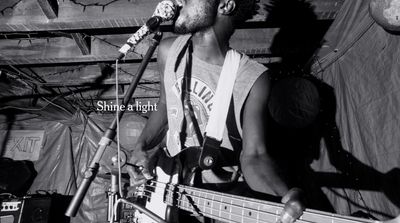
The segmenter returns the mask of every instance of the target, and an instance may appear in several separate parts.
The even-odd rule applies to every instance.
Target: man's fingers
[[[135,185],[139,185],[146,182],[147,180],[152,179],[153,179],[153,171],[156,164],[157,151],[158,153],[159,151],[158,147],[157,149],[150,150],[146,151],[141,149],[135,150],[132,151],[131,157],[128,163],[127,170],[128,173],[131,179],[130,180],[131,186]]]
[[[152,179],[153,177],[149,170],[150,169],[144,168],[142,171],[143,176],[147,179]]]
[[[141,185],[145,183],[146,183],[147,179],[143,178],[139,180],[138,180],[131,178],[130,181],[130,187],[136,187]]]
[[[127,171],[131,179],[133,178],[135,179],[136,177],[137,179],[140,173],[136,170],[136,168],[132,166],[128,166],[127,169]]]
[[[132,166],[128,166],[127,169],[127,171],[130,177],[130,186],[136,186],[144,183],[148,180],[153,178],[152,174],[150,172],[147,168],[144,167],[140,168]]]
[[[135,187],[145,183],[148,180],[141,174],[134,173],[136,174],[133,174],[137,177],[130,177],[130,185],[131,187]]]

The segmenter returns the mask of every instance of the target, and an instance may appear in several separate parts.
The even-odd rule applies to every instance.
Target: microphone
[[[132,47],[134,47],[150,33],[155,31],[159,26],[162,22],[172,20],[175,16],[177,9],[174,3],[170,0],[164,0],[158,4],[151,18],[147,21],[145,25],[144,25],[131,36],[123,46],[119,49],[120,55],[118,58],[119,59],[123,58]]]

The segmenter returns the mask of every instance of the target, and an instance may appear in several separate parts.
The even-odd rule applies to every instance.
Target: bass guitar
[[[276,223],[280,217],[284,208],[283,204],[219,192],[178,184],[178,173],[174,170],[177,157],[172,157],[162,154],[157,166],[155,170],[157,178],[149,181],[145,184],[138,187],[134,194],[135,200],[149,210],[168,222],[178,222],[176,215],[175,210],[184,210],[195,215],[206,217],[224,222],[243,223]],[[377,221],[366,219],[346,216],[320,211],[310,209],[306,209],[301,216],[296,222],[303,223],[381,223],[381,221]],[[139,211],[135,211],[132,222],[143,223],[153,223],[156,222]],[[199,153],[197,149],[186,149],[177,156],[192,156]],[[384,222],[385,223],[400,223],[400,217]]]

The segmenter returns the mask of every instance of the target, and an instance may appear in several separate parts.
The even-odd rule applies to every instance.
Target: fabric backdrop
[[[40,115],[30,114],[21,114],[11,117],[0,116],[0,130],[44,130],[44,138],[38,161],[33,162],[34,167],[38,174],[28,192],[34,194],[38,191],[46,191],[66,195],[73,195],[82,179],[84,172],[96,150],[96,146],[103,134],[102,132],[106,129],[114,116],[112,115],[94,115],[88,116],[79,110],[74,114],[66,113],[48,106],[45,111],[34,112]],[[106,193],[109,189],[110,185],[110,180],[96,177],[90,187],[84,199],[76,217],[71,219],[71,223],[88,223],[86,222],[101,223],[106,222],[107,218],[107,200]],[[126,150],[132,149],[135,142],[141,131],[144,126],[145,118],[132,114],[125,114],[120,125],[121,148]],[[109,172],[111,167],[110,163],[111,157],[116,156],[116,144],[112,143],[105,152],[100,163],[100,168],[99,173],[103,174]],[[47,116],[47,112],[52,113],[51,117]],[[30,108],[25,108],[27,112]],[[58,116],[58,120],[53,119]]]
[[[324,190],[333,204],[337,212],[347,214],[361,210],[379,218],[386,218],[400,214],[400,176],[399,172],[400,162],[400,62],[400,36],[388,33],[374,22],[369,13],[368,9],[370,1],[362,0],[347,0],[344,4],[336,19],[325,37],[325,46],[321,51],[316,62],[313,67],[313,72],[326,83],[333,88],[336,99],[336,113],[335,117],[339,140],[336,144],[327,138],[321,150],[321,159],[313,164],[314,169],[326,172],[342,172],[355,176],[355,184],[353,189],[339,183],[334,187],[326,187]],[[335,157],[329,150],[333,148],[337,157],[343,154],[348,157],[336,162]],[[335,133],[332,133],[331,138],[335,138]]]

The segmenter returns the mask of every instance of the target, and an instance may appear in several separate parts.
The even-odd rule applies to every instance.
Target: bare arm
[[[167,38],[160,43],[158,51],[158,65],[160,73],[160,97],[157,106],[157,111],[152,112],[137,142],[137,147],[147,150],[152,148],[159,144],[163,139],[168,128],[167,111],[165,94],[164,79],[164,71],[167,57],[170,46],[174,39],[170,38]]]
[[[270,88],[270,82],[265,72],[261,77],[258,78],[249,94],[244,106],[243,115],[243,147],[240,161],[242,170],[247,183],[253,190],[277,196],[283,196],[288,192],[289,188],[285,179],[284,174],[275,161],[271,157],[268,152],[264,138],[266,129],[266,118],[267,104]]]
[[[138,139],[136,144],[136,148],[140,148],[146,150],[153,148],[159,144],[162,140],[167,130],[168,130],[167,111],[165,99],[165,94],[163,85],[161,82],[160,92],[160,96],[159,100],[157,104],[157,111],[153,111],[150,116]]]
[[[152,178],[152,173],[153,165],[152,161],[155,153],[155,151],[148,151],[158,145],[163,139],[168,128],[167,110],[166,103],[164,81],[164,72],[166,60],[170,46],[174,39],[165,39],[160,44],[158,54],[158,64],[160,72],[160,97],[158,102],[157,111],[152,112],[143,130],[136,143],[135,148],[131,151],[129,163],[134,165],[143,167],[142,172],[132,166],[128,166],[127,169],[131,179],[131,185],[136,185],[144,183],[147,180],[142,177],[149,179]]]

